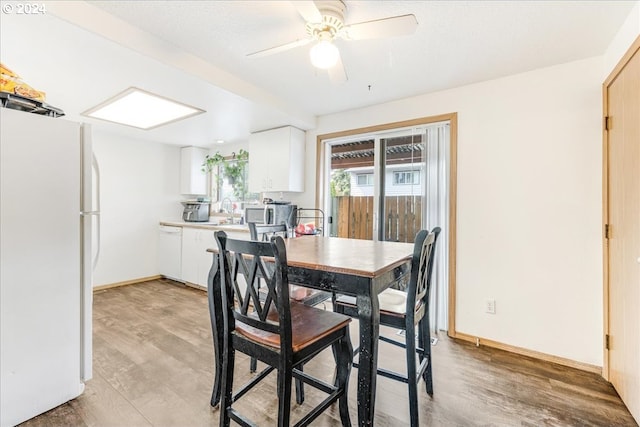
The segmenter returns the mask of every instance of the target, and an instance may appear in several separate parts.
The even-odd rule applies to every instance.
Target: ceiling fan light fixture
[[[312,65],[321,69],[327,69],[333,67],[337,63],[339,56],[339,52],[336,46],[330,40],[321,40],[313,46],[310,51],[310,57]]]

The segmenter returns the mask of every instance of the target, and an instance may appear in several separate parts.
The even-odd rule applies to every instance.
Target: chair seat
[[[400,316],[404,317],[406,313],[406,302],[407,296],[406,292],[391,288],[387,288],[378,295],[380,312],[381,312],[381,316],[385,314],[395,316]],[[336,298],[336,304],[340,304],[353,307],[356,307],[356,298],[351,296],[342,295]]]
[[[331,298],[331,293],[324,291],[309,288],[299,285],[289,284],[289,290],[290,298],[295,301],[306,305],[313,306],[321,303]],[[259,290],[261,299],[266,298],[266,290],[263,288]]]
[[[303,285],[298,285],[290,284],[290,298],[291,298],[306,305],[314,306],[331,298],[331,293],[329,292],[308,288]]]
[[[297,352],[301,350],[333,332],[346,326],[352,320],[348,316],[333,312],[319,309],[314,307],[291,301],[290,306],[291,310],[292,344],[293,351]],[[236,332],[251,340],[271,347],[280,348],[280,339],[279,335],[256,329],[241,322],[236,322]],[[268,317],[269,320],[277,320],[278,315],[276,310],[270,310]]]
[[[402,314],[406,313],[406,304],[407,296],[406,292],[390,288],[388,288],[382,292],[379,296],[379,301],[380,309],[384,311]]]

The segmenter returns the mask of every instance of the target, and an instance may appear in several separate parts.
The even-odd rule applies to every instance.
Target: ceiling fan
[[[306,22],[306,30],[308,37],[281,45],[248,54],[247,57],[262,57],[314,42],[314,46],[310,49],[310,58],[313,65],[318,68],[328,70],[331,81],[338,83],[345,82],[347,77],[338,49],[333,42],[338,38],[349,40],[358,40],[382,38],[414,34],[418,24],[414,15],[410,14],[345,25],[346,4],[341,0],[319,0],[315,1],[295,1],[291,2]]]

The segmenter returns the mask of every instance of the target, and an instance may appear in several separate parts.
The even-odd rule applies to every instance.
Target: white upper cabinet
[[[181,194],[190,195],[207,195],[207,174],[202,171],[202,165],[209,150],[197,147],[183,147],[181,150],[181,175],[180,190]]]
[[[251,134],[249,142],[249,192],[304,192],[305,132],[290,126],[279,128]]]

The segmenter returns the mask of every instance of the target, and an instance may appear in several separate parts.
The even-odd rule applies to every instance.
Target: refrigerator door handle
[[[96,157],[94,153],[92,153],[92,167],[95,172],[95,191],[94,195],[95,199],[95,209],[94,213],[96,216],[96,252],[94,257],[92,261],[92,271],[94,271],[96,267],[99,258],[100,252],[101,229],[100,206],[100,171],[98,162]]]
[[[95,256],[93,256],[91,266],[92,264],[92,271],[94,271],[98,261],[100,253],[100,211],[89,211],[87,212],[82,212],[79,214],[83,217],[95,217],[96,219],[95,229],[96,233],[96,240],[95,245],[92,246],[96,248]]]

